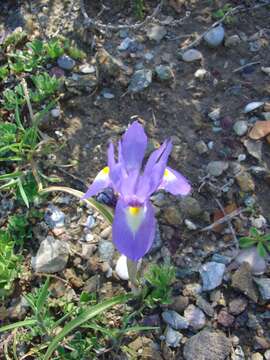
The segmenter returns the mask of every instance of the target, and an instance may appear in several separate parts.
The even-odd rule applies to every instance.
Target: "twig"
[[[270,0],[268,0],[262,4],[258,4],[250,8],[251,7],[245,7],[244,5],[240,5],[233,8],[226,12],[223,17],[214,23],[206,30],[201,34],[192,42],[188,45],[180,49],[182,50],[180,51],[184,51],[198,45],[206,34],[212,29],[224,22],[225,19],[229,16],[235,15],[236,14],[242,12],[253,10],[255,10],[262,7],[270,5]]]
[[[226,215],[220,219],[216,221],[210,225],[204,228],[199,230],[200,232],[204,232],[212,230],[215,226],[222,224],[229,221],[230,220],[244,212],[249,211],[248,209],[244,208],[245,209],[240,208]]]
[[[21,85],[22,85],[23,90],[25,98],[28,107],[30,118],[33,125],[34,122],[34,116],[32,106],[30,100],[27,84],[25,80],[26,79],[22,79]]]
[[[101,22],[93,19],[89,17],[86,11],[85,7],[84,0],[80,0],[80,5],[82,14],[84,18],[84,25],[86,28],[91,27],[89,28],[94,28],[98,30],[102,30],[107,31],[107,30],[114,31],[118,31],[121,29],[125,29],[136,30],[144,26],[157,16],[158,14],[161,10],[164,4],[164,0],[161,0],[154,10],[151,15],[147,16],[144,21],[137,23],[129,25],[123,25],[119,24],[115,25],[109,24],[104,24]]]
[[[235,245],[237,250],[239,249],[239,244],[236,236],[235,231],[231,222],[231,219],[228,219],[227,222],[231,231],[231,233],[233,237]],[[222,205],[219,200],[215,198],[215,200],[218,205],[224,216],[225,218],[226,214],[226,213]]]
[[[260,64],[261,62],[259,61],[255,61],[257,62],[251,62],[244,65],[233,70],[233,73],[239,72],[240,71],[247,67],[254,65]]]

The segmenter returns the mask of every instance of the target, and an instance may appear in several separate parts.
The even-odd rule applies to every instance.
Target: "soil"
[[[190,12],[189,16],[176,26],[166,25],[167,36],[158,43],[147,40],[145,28],[132,32],[128,31],[130,37],[136,37],[142,45],[142,52],[118,52],[117,47],[122,41],[118,32],[103,34],[95,30],[84,29],[78,1],[47,0],[38,0],[30,7],[28,1],[9,1],[0,6],[1,13],[0,20],[7,29],[22,26],[41,36],[50,36],[56,31],[72,39],[87,52],[87,63],[95,63],[96,44],[100,44],[113,56],[120,59],[133,70],[142,60],[141,53],[154,52],[153,60],[144,63],[144,67],[154,70],[156,65],[167,64],[174,70],[175,79],[171,82],[161,82],[155,77],[147,89],[134,95],[127,91],[129,75],[119,79],[100,75],[98,86],[89,94],[74,95],[67,92],[61,101],[61,119],[52,129],[48,129],[48,134],[56,138],[55,129],[62,132],[65,143],[57,156],[57,163],[66,164],[76,161],[76,165],[68,170],[69,175],[65,173],[65,184],[84,191],[101,168],[106,165],[106,150],[109,139],[116,142],[136,114],[144,126],[154,145],[171,136],[176,147],[170,159],[170,165],[185,175],[192,182],[193,191],[192,196],[197,199],[204,213],[198,220],[199,224],[207,226],[213,221],[213,213],[219,209],[214,199],[217,195],[224,207],[231,202],[239,207],[244,206],[244,201],[248,195],[241,191],[236,181],[231,182],[229,191],[223,194],[220,190],[229,180],[234,178],[230,172],[210,181],[215,185],[215,190],[209,186],[206,167],[209,162],[215,160],[236,161],[240,154],[246,154],[246,160],[241,164],[247,169],[254,165],[269,168],[270,162],[270,145],[264,140],[262,162],[258,161],[249,155],[243,143],[245,136],[238,137],[232,129],[234,123],[239,120],[247,120],[253,115],[261,119],[262,113],[244,114],[243,109],[251,101],[270,101],[270,85],[269,76],[262,72],[261,67],[270,67],[270,46],[269,7],[252,8],[262,2],[238,0],[232,1],[232,6],[245,5],[245,10],[234,16],[224,23],[226,37],[237,34],[241,39],[240,44],[230,48],[223,45],[210,49],[203,40],[196,48],[203,54],[203,60],[190,63],[180,60],[179,51],[193,40],[195,36],[204,32],[214,22],[213,15],[216,10],[221,8],[228,2],[219,0],[191,1],[180,1],[179,12],[167,3],[158,17],[161,21],[169,17],[178,20]],[[201,247],[208,254],[220,244],[222,234],[194,234],[183,227],[173,227],[173,236],[164,237],[175,263],[190,264],[184,259],[187,249]],[[85,0],[87,13],[93,18],[97,18],[105,24],[109,22],[113,24],[133,23],[137,21],[130,1],[109,0],[92,2]],[[255,184],[256,210],[270,222],[269,182],[264,178],[254,177]],[[246,337],[246,329],[240,327],[236,332],[240,339],[240,344],[248,354],[252,353],[254,346],[252,337]],[[208,114],[216,108],[220,108],[220,118],[225,125],[218,132]],[[204,154],[199,154],[195,146],[201,139],[207,144],[213,142],[213,147]],[[151,13],[159,1],[146,1],[145,17]],[[207,69],[207,76],[202,80],[195,78],[194,73],[200,68]],[[106,99],[100,94],[104,88],[109,90],[115,96],[111,99]],[[258,41],[261,49],[253,52],[250,48],[252,41]],[[169,227],[161,215],[162,233]],[[257,64],[235,71],[244,64],[253,62]],[[236,230],[237,234],[242,232],[243,221]],[[227,297],[234,298],[234,294],[229,289]],[[194,265],[196,258],[191,259],[190,265]],[[167,359],[174,359],[172,352]],[[47,17],[42,22],[42,16]]]

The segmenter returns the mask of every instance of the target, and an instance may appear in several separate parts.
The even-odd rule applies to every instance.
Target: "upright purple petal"
[[[169,192],[174,195],[187,195],[191,190],[191,186],[187,180],[183,175],[169,167],[166,167],[161,185],[160,185],[159,189],[163,189],[168,192]]]
[[[165,141],[160,147],[152,152],[147,161],[144,169],[144,173],[146,174],[150,174],[153,168],[153,167],[157,162],[164,151],[167,145],[167,141]]]
[[[155,155],[158,161],[154,164],[153,160],[150,169],[150,165],[146,168],[143,174],[140,178],[138,183],[136,195],[137,195],[139,199],[146,199],[152,195],[159,187],[162,181],[163,177],[167,164],[168,158],[172,149],[172,145],[171,141],[167,141],[165,145],[161,154],[156,153],[158,157]]]
[[[112,142],[110,142],[109,145],[107,152],[108,165],[111,170],[112,170],[116,163],[115,161],[114,146]]]
[[[125,167],[128,172],[136,169],[140,169],[141,167],[147,146],[147,137],[142,126],[135,120],[129,127],[125,133],[122,138],[122,155],[124,162]]]
[[[154,239],[155,229],[155,222],[154,211],[151,203],[147,201],[142,207],[138,208],[129,206],[121,199],[119,199],[116,206],[114,220],[112,230],[113,242],[120,253],[123,254],[133,261],[137,261],[145,255],[150,249]]]
[[[87,191],[84,195],[82,199],[86,199],[95,195],[100,192],[105,188],[111,186],[111,181],[109,175],[110,170],[108,166],[106,166],[100,171],[96,177],[93,182],[90,186]]]

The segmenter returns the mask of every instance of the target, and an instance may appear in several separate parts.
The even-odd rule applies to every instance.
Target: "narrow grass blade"
[[[28,209],[29,207],[29,202],[26,194],[21,181],[19,177],[17,184],[18,183],[19,190],[23,200],[25,203]]]
[[[68,193],[80,199],[80,200],[85,202],[99,212],[105,219],[110,224],[112,224],[113,220],[113,212],[110,208],[105,205],[99,203],[93,199],[91,198],[82,200],[84,193],[80,191],[68,187],[58,186],[54,186],[43,189],[40,193],[45,193],[59,191]]]
[[[95,305],[84,311],[78,316],[66,324],[60,333],[55,336],[49,346],[43,360],[49,360],[51,356],[65,336],[69,334],[70,332],[84,324],[86,322],[110,308],[118,304],[123,303],[130,299],[130,295],[121,295],[118,296],[103,302],[103,303]]]
[[[18,177],[22,175],[22,172],[18,171],[15,172],[2,175],[0,175],[0,180],[4,180],[11,179]]]
[[[7,331],[9,331],[17,328],[22,327],[32,326],[36,324],[38,322],[34,319],[29,319],[27,320],[21,321],[7,325],[0,327],[0,333]]]
[[[43,306],[46,301],[48,295],[48,291],[50,279],[48,276],[44,285],[41,290],[41,291],[37,300],[37,305],[36,303],[37,309],[38,313],[39,312],[41,311]]]

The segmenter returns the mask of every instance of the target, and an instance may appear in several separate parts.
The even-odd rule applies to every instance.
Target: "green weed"
[[[241,237],[239,240],[239,244],[241,248],[248,248],[254,246],[258,247],[257,248],[258,254],[263,257],[267,256],[267,252],[270,252],[270,234],[261,234],[255,227],[251,227],[253,228],[250,228],[250,232],[249,236],[245,237]]]

